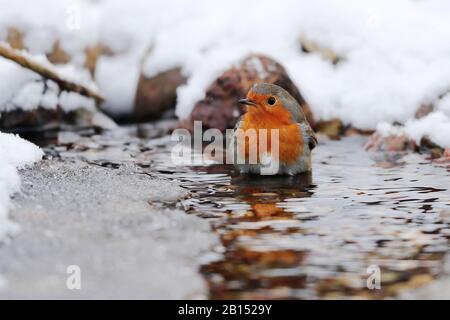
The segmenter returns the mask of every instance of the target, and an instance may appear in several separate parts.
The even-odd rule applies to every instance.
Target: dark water
[[[377,298],[396,295],[403,290],[408,290],[431,281],[440,271],[442,257],[448,250],[449,225],[442,220],[440,213],[450,209],[449,168],[433,166],[421,156],[412,154],[371,155],[363,150],[364,138],[350,138],[339,142],[323,141],[315,153],[312,173],[293,177],[281,177],[240,176],[228,166],[191,167],[192,173],[176,169],[166,175],[178,180],[193,193],[193,197],[184,201],[183,205],[188,211],[210,220],[226,248],[224,260],[204,266],[202,271],[209,283],[212,298],[294,298],[345,297]],[[379,267],[381,274],[381,290],[368,290],[367,284],[369,266]],[[167,169],[167,160],[161,159],[154,167],[163,172]]]
[[[65,158],[82,156],[88,162],[114,168],[124,162],[134,162],[141,166],[144,172],[177,180],[191,192],[191,196],[180,203],[186,211],[209,220],[214,229],[220,236],[225,249],[223,259],[203,266],[202,272],[209,284],[211,298],[297,298],[301,299],[346,297],[361,298],[394,297],[400,293],[430,282],[441,272],[443,255],[448,252],[448,241],[450,230],[446,217],[450,215],[450,168],[432,164],[419,154],[369,154],[363,150],[364,138],[349,138],[339,141],[322,140],[313,157],[313,173],[291,177],[240,176],[229,166],[219,165],[177,166],[171,165],[169,139],[145,140],[123,133],[85,138],[66,135],[64,147],[53,147],[49,152]],[[367,289],[368,269],[381,271],[381,289]]]

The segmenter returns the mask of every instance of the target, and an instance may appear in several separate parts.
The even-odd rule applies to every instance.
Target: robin
[[[229,148],[233,148],[234,164],[241,173],[258,174],[280,174],[293,175],[311,170],[311,151],[317,146],[317,139],[304,114],[298,102],[284,89],[276,85],[265,83],[256,83],[249,91],[246,99],[240,99],[239,103],[247,106],[247,111],[239,120],[234,129]],[[269,162],[273,169],[274,162],[276,170],[267,172],[263,171]],[[275,142],[269,138],[274,129],[278,129]],[[258,151],[256,157],[252,158],[251,151],[255,144]],[[253,142],[249,132],[256,132]],[[263,136],[267,133],[267,138]]]

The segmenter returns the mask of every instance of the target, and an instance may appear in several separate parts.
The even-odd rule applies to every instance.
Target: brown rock
[[[51,129],[58,126],[62,119],[62,111],[59,109],[55,110],[51,110],[42,108],[39,108],[32,111],[15,110],[6,112],[0,114],[0,129],[4,131],[14,132],[25,131],[42,131],[47,129]]]
[[[425,136],[421,138],[420,142],[420,146],[426,149],[441,148],[437,144],[430,140],[428,136]],[[441,147],[442,151],[443,153],[443,149]]]
[[[444,155],[445,149],[430,140],[428,136],[425,136],[421,138],[420,143],[420,147],[425,153],[429,153],[429,157],[432,159],[439,159],[443,157]]]
[[[366,150],[371,151],[399,152],[408,150],[415,151],[417,147],[415,142],[406,136],[404,135],[397,135],[383,136],[376,132],[370,138],[368,142],[365,147]]]
[[[236,125],[237,119],[245,112],[244,108],[238,105],[237,101],[241,98],[245,97],[248,91],[254,83],[263,82],[275,84],[280,86],[287,90],[300,104],[310,124],[314,127],[315,123],[311,110],[298,89],[289,77],[283,66],[267,56],[261,55],[251,55],[242,60],[239,66],[233,67],[226,71],[213,82],[206,90],[205,98],[196,103],[189,118],[180,125],[192,131],[192,125],[194,121],[202,121],[204,128],[216,128],[222,131],[228,128],[232,128]]]
[[[366,129],[360,129],[349,126],[344,131],[344,136],[368,136],[373,134],[374,132],[374,130]]]
[[[182,75],[180,68],[175,68],[158,74],[155,77],[147,78],[142,74],[140,77],[136,94],[134,108],[136,120],[142,122],[158,118],[166,111],[175,107],[176,101],[176,90],[178,87],[186,82],[186,78]]]
[[[415,148],[415,143],[411,141],[412,140],[407,137],[402,135],[398,136],[390,136],[384,139],[384,150],[390,152],[402,151],[409,150],[414,150]]]
[[[63,126],[67,127],[86,128],[92,128],[100,130],[109,130],[117,127],[116,123],[100,111],[95,110],[93,111],[82,108],[76,109],[67,113],[59,108],[55,109],[47,109],[40,107],[31,111],[16,110],[8,112],[0,113],[0,130],[10,132],[40,132],[57,129]]]
[[[339,140],[341,135],[343,131],[343,125],[341,120],[336,118],[328,121],[319,121],[316,125],[316,131],[323,134],[327,135],[330,139],[337,140]]]
[[[440,159],[437,160],[441,163],[446,163],[450,164],[450,148],[445,148],[444,153]]]
[[[434,105],[432,104],[422,104],[417,110],[415,114],[415,118],[418,119],[422,118],[426,116],[432,112],[434,111]]]
[[[443,155],[443,149],[442,149],[438,147],[439,148],[434,148],[430,149],[430,157],[433,159],[438,159],[442,157]]]

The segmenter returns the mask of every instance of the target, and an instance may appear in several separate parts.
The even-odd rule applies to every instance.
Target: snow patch
[[[8,80],[0,83],[0,112],[9,111],[17,109],[30,111],[42,107],[48,109],[55,109],[59,107],[66,111],[71,111],[77,108],[83,107],[91,110],[95,110],[95,102],[91,99],[75,93],[67,92],[60,92],[57,84],[50,80],[45,80],[39,75],[16,64],[15,62],[0,58],[0,76]],[[61,65],[55,66],[50,63],[45,55],[40,54],[36,55],[32,55],[24,51],[16,51],[16,53],[30,61],[48,69],[48,70],[64,80],[84,86],[93,92],[98,93],[97,86],[86,69],[77,68],[73,65]],[[0,42],[0,45],[9,47],[9,45]]]
[[[10,197],[16,192],[20,191],[20,179],[17,170],[35,162],[41,159],[44,153],[38,147],[16,135],[10,134],[5,134],[0,132],[0,241],[7,234],[18,230],[18,226],[12,222],[8,220],[8,212],[11,207]]]
[[[428,137],[432,141],[442,147],[450,147],[450,117],[439,111],[430,114],[420,119],[408,120],[405,126],[405,131],[407,135],[416,141],[416,143],[420,143],[421,137]]]
[[[386,122],[380,123],[375,130],[383,136],[394,136],[405,135],[409,137],[419,144],[422,138],[426,137],[436,144],[444,148],[450,148],[450,116],[447,115],[440,111],[435,111],[422,118],[409,120],[402,126],[396,126]]]

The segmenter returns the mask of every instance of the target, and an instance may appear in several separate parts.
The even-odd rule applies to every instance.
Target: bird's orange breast
[[[253,107],[243,116],[241,128],[244,132],[249,129],[253,129],[257,131],[257,147],[259,152],[264,146],[260,140],[259,129],[267,129],[267,152],[272,153],[270,133],[271,135],[271,129],[279,129],[279,161],[286,164],[292,164],[296,162],[299,156],[303,151],[303,147],[304,143],[302,134],[299,125],[292,121],[290,113],[282,107],[276,107],[269,111],[261,108],[255,108]],[[249,158],[249,147],[248,143],[243,144],[245,157],[247,161]]]

